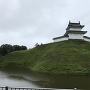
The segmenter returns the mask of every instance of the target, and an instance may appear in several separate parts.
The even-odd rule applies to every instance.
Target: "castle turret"
[[[80,22],[76,23],[71,23],[69,20],[69,23],[66,29],[66,33],[63,35],[68,36],[70,37],[67,39],[83,39],[83,35],[88,32],[86,31],[81,31],[81,30],[84,26],[85,25],[81,25]]]
[[[71,39],[74,40],[78,39],[81,40],[90,41],[90,37],[85,36],[83,35],[87,33],[87,31],[81,31],[84,26],[85,25],[81,25],[80,22],[76,23],[73,23],[69,21],[69,23],[66,29],[66,31],[64,35],[62,36],[53,38],[54,42],[57,42]]]

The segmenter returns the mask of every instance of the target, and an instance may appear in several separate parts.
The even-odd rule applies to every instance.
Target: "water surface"
[[[22,69],[2,69],[4,70],[0,70],[0,86],[4,86],[15,87],[25,87],[36,88],[40,88],[38,87],[43,88],[60,88],[65,89],[69,88],[67,89],[72,89],[76,87],[80,89],[85,89],[83,88],[88,89],[90,89],[90,83],[89,85],[90,81],[90,76],[81,76],[65,75],[58,75],[44,74],[30,71]]]

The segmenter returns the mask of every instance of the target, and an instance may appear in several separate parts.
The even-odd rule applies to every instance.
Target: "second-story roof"
[[[84,26],[85,25],[81,25],[80,22],[76,23],[73,23],[69,21],[69,23],[66,29],[67,30],[69,30],[71,28],[81,28],[81,30]]]

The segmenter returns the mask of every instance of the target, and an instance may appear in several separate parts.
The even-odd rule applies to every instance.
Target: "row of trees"
[[[4,44],[0,46],[0,56],[3,56],[11,52],[21,50],[27,50],[27,47],[22,45],[23,46],[16,45]]]

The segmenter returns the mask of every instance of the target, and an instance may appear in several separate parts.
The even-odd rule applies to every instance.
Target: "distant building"
[[[90,37],[85,36],[83,35],[87,33],[87,31],[81,31],[81,30],[84,26],[85,25],[81,25],[80,22],[76,23],[73,23],[69,21],[69,23],[66,29],[66,31],[64,35],[62,36],[53,38],[53,41],[56,42],[67,40],[71,39],[76,40],[76,39],[81,40],[90,41]]]

